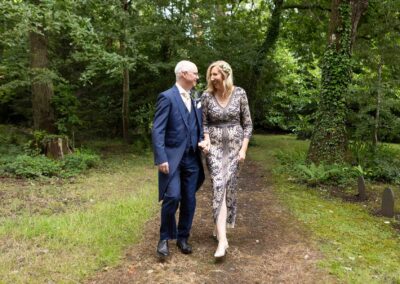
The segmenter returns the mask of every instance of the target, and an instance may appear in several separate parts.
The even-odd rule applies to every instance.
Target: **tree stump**
[[[394,194],[391,188],[386,188],[383,193],[382,200],[382,211],[381,211],[383,216],[391,218],[394,217]]]
[[[359,200],[363,201],[367,199],[365,183],[364,177],[363,176],[359,176],[358,179],[358,196]]]
[[[54,159],[63,159],[66,154],[68,154],[72,153],[71,147],[69,145],[69,141],[67,137],[55,137],[57,138],[52,138],[47,140],[45,143],[44,147],[44,151],[46,156]]]

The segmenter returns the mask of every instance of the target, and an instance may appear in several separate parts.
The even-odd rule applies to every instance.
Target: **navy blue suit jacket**
[[[169,174],[158,172],[159,180],[159,200],[162,200],[171,177],[179,165],[186,148],[189,135],[189,127],[185,107],[178,89],[175,84],[173,87],[163,92],[158,96],[152,132],[152,139],[155,164],[158,165],[168,161],[169,165]],[[198,108],[192,99],[192,109],[195,113],[199,133],[198,138],[203,140],[202,113],[201,108]],[[204,173],[200,158],[198,158],[201,171],[198,181],[194,181],[197,185],[197,190],[204,181]],[[200,156],[200,151],[195,152]]]

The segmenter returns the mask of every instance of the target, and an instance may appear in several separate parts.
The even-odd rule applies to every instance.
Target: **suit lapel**
[[[173,95],[178,107],[180,113],[185,124],[187,128],[189,128],[188,121],[187,122],[188,117],[187,116],[187,112],[185,109],[186,107],[183,102],[181,96],[177,87],[175,85],[174,88],[174,93]]]

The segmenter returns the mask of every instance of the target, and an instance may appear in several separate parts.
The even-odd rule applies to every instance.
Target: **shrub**
[[[77,150],[73,153],[65,156],[63,160],[55,160],[48,158],[41,153],[42,146],[47,140],[58,136],[48,134],[43,131],[34,131],[32,135],[17,128],[10,126],[0,124],[0,175],[8,174],[14,176],[27,178],[50,177],[54,176],[67,177],[75,176],[89,168],[96,166],[100,160],[99,155],[87,150]]]
[[[96,166],[100,160],[99,156],[93,153],[86,151],[79,151],[79,150],[74,153],[67,155],[63,160],[54,160],[42,155],[31,156],[26,154],[20,155],[15,158],[10,156],[2,157],[0,160],[0,174],[4,174],[7,173],[19,177],[32,178],[57,176],[64,177],[72,177],[84,171],[89,168]]]
[[[308,165],[297,165],[298,170],[302,180],[308,184],[312,186],[323,184],[332,184],[340,186],[344,186],[346,185],[357,177],[357,172],[354,168],[344,164],[340,164],[326,165],[322,164],[316,165],[312,163]]]
[[[340,186],[344,186],[354,181],[354,178],[358,176],[356,168],[346,164],[337,164],[329,165],[321,164],[317,165],[313,163],[309,164],[306,163],[306,153],[303,151],[294,151],[284,152],[280,151],[275,154],[280,162],[281,166],[280,170],[290,174],[300,181],[306,183],[311,186],[326,184],[332,184]]]
[[[303,151],[284,151],[286,152],[281,151],[277,151],[275,154],[275,155],[282,165],[283,165],[304,164],[306,159],[306,153]]]
[[[366,171],[369,178],[373,180],[386,182],[393,183],[400,183],[400,153],[394,149],[387,145],[381,144],[374,146],[370,143],[356,141],[351,143],[349,148],[352,153],[354,161],[359,165]]]
[[[86,169],[94,167],[99,164],[100,158],[98,155],[87,150],[77,150],[73,153],[65,156],[61,162],[63,170],[62,176],[67,177],[73,176],[78,174],[86,170]]]
[[[29,156],[24,154],[16,157],[14,161],[6,163],[3,167],[4,171],[12,174],[16,176],[21,177],[34,178],[44,176],[48,176],[48,177],[56,175],[61,171],[61,167],[58,162],[50,159],[44,156]]]

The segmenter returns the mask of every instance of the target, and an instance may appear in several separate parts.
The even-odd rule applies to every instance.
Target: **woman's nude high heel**
[[[224,242],[220,241],[218,245],[217,249],[214,255],[215,258],[218,259],[224,257],[226,253],[226,251],[229,247],[228,242],[226,241]]]

